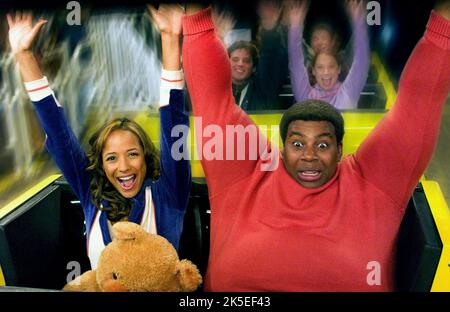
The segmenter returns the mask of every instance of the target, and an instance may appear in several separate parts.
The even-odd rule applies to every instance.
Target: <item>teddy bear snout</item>
[[[109,279],[104,282],[101,288],[102,288],[103,291],[108,292],[125,292],[130,291],[122,285],[117,279],[117,275],[115,280],[114,277],[114,272],[113,274],[113,279]]]

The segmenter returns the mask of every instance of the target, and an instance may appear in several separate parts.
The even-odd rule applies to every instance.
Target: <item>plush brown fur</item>
[[[65,286],[63,290],[77,291],[195,291],[202,282],[202,278],[197,267],[188,260],[179,260],[176,250],[166,239],[158,235],[147,234],[139,225],[129,222],[118,222],[113,227],[113,240],[103,251],[100,257],[97,270],[86,272]]]

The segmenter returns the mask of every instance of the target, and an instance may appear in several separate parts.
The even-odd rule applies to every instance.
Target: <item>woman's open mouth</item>
[[[328,89],[332,87],[333,86],[332,81],[332,79],[330,78],[322,78],[321,81],[322,79],[322,84],[324,88]]]
[[[136,176],[135,174],[127,176],[119,177],[116,178],[116,179],[120,185],[124,190],[130,190],[134,187],[136,180]]]

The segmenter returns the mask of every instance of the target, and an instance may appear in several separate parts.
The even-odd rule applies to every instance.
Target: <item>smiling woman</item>
[[[353,62],[344,81],[338,79],[341,72],[340,63],[337,58],[336,43],[331,38],[315,43],[315,55],[312,62],[312,72],[315,82],[311,85],[308,75],[308,71],[304,63],[304,55],[301,44],[304,24],[308,9],[307,1],[301,1],[288,6],[289,24],[288,44],[289,48],[289,66],[293,93],[297,102],[309,99],[320,99],[328,102],[339,109],[353,109],[357,107],[359,97],[367,78],[369,67],[369,42],[364,2],[360,0],[348,0],[346,4],[347,10],[352,22],[354,31],[352,43]]]
[[[146,168],[143,150],[137,137],[129,131],[117,130],[110,135],[105,143],[103,154],[103,167],[109,181],[119,192],[123,197],[128,198],[134,197],[137,193],[141,185],[146,174]]]
[[[90,164],[87,170],[93,173],[90,185],[90,189],[94,205],[100,210],[106,209],[101,204],[101,200],[108,200],[110,205],[108,211],[110,219],[115,220],[119,220],[125,218],[129,215],[131,208],[130,202],[127,199],[135,197],[141,188],[145,178],[149,178],[153,180],[157,180],[159,173],[159,153],[154,145],[142,128],[137,123],[126,118],[119,118],[113,120],[102,127],[93,135],[89,142],[91,147],[88,157]]]
[[[327,91],[331,91],[338,81],[339,76],[341,72],[341,67],[338,61],[337,56],[330,52],[323,51],[316,54],[312,61],[312,73],[318,86],[324,90]]]
[[[25,87],[39,117],[42,126],[47,135],[46,147],[79,200],[83,209],[86,225],[88,254],[92,269],[96,268],[98,259],[105,246],[111,241],[110,227],[116,222],[125,220],[139,224],[148,232],[163,236],[178,249],[191,182],[190,166],[188,160],[173,160],[170,152],[173,144],[178,138],[171,136],[172,127],[179,125],[188,126],[188,116],[184,109],[183,90],[184,82],[180,59],[180,37],[182,11],[178,6],[160,5],[159,9],[151,12],[161,33],[163,68],[161,78],[160,107],[159,113],[161,126],[160,145],[160,153],[155,147],[144,131],[137,123],[125,118],[117,119],[105,124],[90,139],[90,149],[85,153],[65,116],[64,110],[57,100],[32,51],[32,46],[40,30],[47,21],[41,20],[33,25],[32,15],[27,13],[7,14],[11,49],[18,63]],[[181,20],[177,23],[167,23],[176,19]]]

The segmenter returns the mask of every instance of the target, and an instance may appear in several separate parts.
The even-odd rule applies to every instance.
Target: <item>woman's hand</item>
[[[9,27],[9,40],[13,54],[16,55],[22,53],[31,51],[32,45],[39,32],[42,27],[48,21],[41,19],[33,26],[31,13],[25,13],[17,12],[14,16],[10,14],[7,14],[7,19]]]
[[[365,13],[365,1],[363,0],[346,0],[346,4],[347,12],[354,22],[355,21],[359,20],[359,19],[364,17]]]
[[[299,27],[297,26],[303,27],[304,23],[309,7],[309,1],[307,0],[291,0],[285,2],[285,9],[288,16],[289,24],[290,27]]]
[[[181,50],[180,41],[182,30],[182,18],[185,14],[183,7],[177,4],[160,4],[157,10],[152,4],[147,6],[151,16],[152,16],[153,20],[161,33],[162,57],[162,61],[163,69],[168,70],[177,70],[181,69]]]
[[[162,34],[174,35],[179,36],[182,32],[182,18],[185,13],[183,7],[178,4],[174,4],[164,3],[165,4],[160,4],[158,10],[152,5],[148,5],[147,7],[156,25]]]

